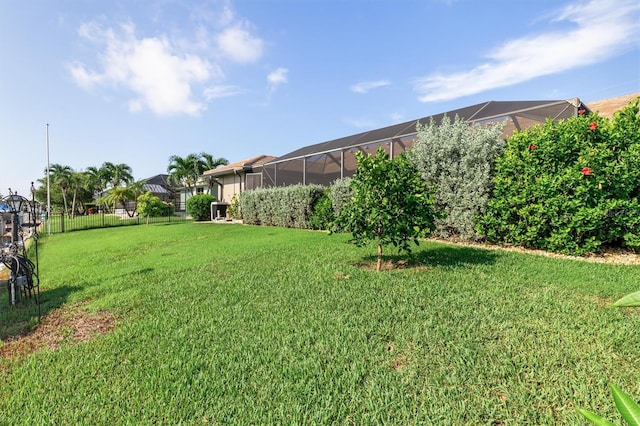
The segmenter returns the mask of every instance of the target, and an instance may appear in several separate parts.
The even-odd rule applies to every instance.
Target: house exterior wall
[[[245,189],[245,172],[239,172],[220,176],[216,179],[222,184],[221,192],[219,200],[226,203],[231,203],[234,195],[239,194]]]
[[[179,189],[179,198],[175,207],[177,211],[186,211],[186,203],[188,199],[194,195],[206,194],[210,194],[217,198],[215,199],[220,201],[217,185],[214,185],[210,193],[208,186],[200,182],[193,188],[188,188],[184,187]]]

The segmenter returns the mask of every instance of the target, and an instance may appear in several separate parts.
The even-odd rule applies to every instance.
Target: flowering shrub
[[[515,134],[507,141],[507,149],[496,161],[495,187],[485,215],[479,222],[478,230],[492,242],[501,242],[571,254],[581,254],[600,251],[603,245],[624,247],[640,251],[640,117],[637,98],[629,106],[615,114],[613,120],[582,112],[576,117],[556,123],[550,120],[545,123]]]
[[[476,218],[485,213],[488,200],[491,193],[493,167],[495,159],[504,149],[505,144],[502,135],[503,126],[499,124],[488,126],[470,126],[457,116],[452,122],[446,115],[439,126],[432,121],[426,126],[418,126],[417,140],[407,154],[428,184],[436,188],[436,209],[445,214],[436,220],[436,234],[443,238],[480,239],[481,235],[476,233]],[[534,152],[537,148],[536,144],[529,144],[528,149]]]

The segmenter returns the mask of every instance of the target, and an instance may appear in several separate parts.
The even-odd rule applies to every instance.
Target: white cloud
[[[383,80],[377,80],[379,81],[362,82],[355,84],[350,87],[350,90],[354,92],[363,94],[368,92],[371,90],[382,87],[390,85],[390,82]]]
[[[270,89],[274,90],[280,85],[288,82],[287,76],[288,74],[288,69],[280,67],[268,74],[267,79]]]
[[[219,85],[206,88],[203,93],[205,98],[208,100],[212,100],[222,98],[236,96],[245,93],[245,90],[237,86],[225,85]]]
[[[248,63],[256,61],[263,55],[264,43],[260,38],[255,37],[248,31],[237,25],[226,29],[216,36],[216,41],[219,49],[225,56],[238,63]]]
[[[446,75],[442,74],[432,74],[414,81],[414,88],[422,102],[430,102],[447,100],[478,93],[492,89],[516,84],[542,76],[553,74],[600,62],[616,55],[639,42],[638,15],[640,4],[637,0],[620,0],[604,2],[597,0],[586,2],[577,2],[569,5],[559,12],[553,22],[571,23],[571,29],[532,35],[506,42],[488,55],[488,61],[470,70]]]
[[[103,85],[123,86],[134,93],[134,98],[129,101],[129,110],[135,112],[147,108],[162,116],[180,114],[197,115],[206,108],[206,104],[193,100],[191,85],[204,82],[219,75],[220,71],[206,59],[190,54],[176,52],[170,41],[164,37],[136,38],[134,24],[122,24],[119,32],[104,28],[94,23],[89,23],[80,27],[79,32],[80,36],[100,46],[104,49],[98,57],[103,68],[101,72],[89,70],[82,62],[74,62],[69,67],[72,76],[81,87],[88,89]]]
[[[242,94],[244,90],[232,84],[223,84],[226,79],[221,67],[232,62],[251,64],[262,57],[265,43],[252,33],[249,23],[236,17],[229,2],[221,1],[222,8],[194,7],[190,18],[193,23],[186,31],[154,31],[152,36],[139,36],[133,23],[110,25],[93,21],[82,24],[77,31],[79,36],[96,54],[95,59],[71,61],[67,67],[73,80],[84,90],[100,89],[108,92],[109,97],[118,89],[125,89],[130,112],[149,110],[158,115],[165,116],[184,114],[196,116],[203,112],[211,100]],[[164,25],[159,19],[153,22],[159,26]]]

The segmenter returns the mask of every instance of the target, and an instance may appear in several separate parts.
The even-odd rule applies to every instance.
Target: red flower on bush
[[[594,122],[591,122],[589,128],[592,132],[593,131],[597,129],[597,124],[594,120]]]
[[[578,110],[578,114],[581,115],[582,115],[587,111],[583,108],[582,108]]]
[[[583,176],[589,176],[591,173],[591,169],[589,167],[585,167],[581,169]]]
[[[530,145],[529,146],[529,150],[535,150],[537,149],[537,145],[533,144],[532,144]]]

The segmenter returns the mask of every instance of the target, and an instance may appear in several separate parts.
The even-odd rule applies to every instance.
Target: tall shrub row
[[[331,201],[333,212],[335,217],[339,217],[343,208],[349,203],[353,194],[353,190],[351,186],[352,178],[345,178],[339,179],[333,182],[329,189],[328,195]]]
[[[491,241],[578,255],[590,252],[599,252],[604,245],[621,246],[636,250],[640,249],[640,117],[637,99],[626,108],[616,113],[612,120],[582,111],[580,116],[555,123],[550,120],[543,125],[532,127],[511,137],[508,141],[506,150],[496,163],[495,188],[485,216],[480,220],[478,230]]]
[[[240,208],[244,222],[248,224],[297,228],[310,228],[309,221],[314,212],[313,208],[317,201],[322,195],[325,188],[319,185],[294,185],[285,187],[265,188],[242,192],[240,199]]]
[[[496,157],[503,152],[505,144],[502,134],[503,124],[495,124],[484,126],[470,126],[457,115],[453,121],[446,115],[439,125],[432,120],[426,125],[417,124],[417,139],[413,146],[407,153],[409,159],[413,162],[423,178],[431,186],[436,187],[436,209],[443,214],[436,221],[436,235],[445,238],[452,238],[470,240],[477,240],[483,238],[476,230],[476,218],[485,213],[492,187],[492,172]]]
[[[605,246],[615,246],[640,251],[640,116],[637,99],[626,108],[616,113],[612,120],[581,110],[579,116],[557,122],[551,120],[515,134],[505,142],[502,138],[502,125],[470,126],[457,117],[452,121],[446,116],[439,126],[432,122],[425,126],[418,126],[417,142],[406,154],[429,186],[436,188],[436,235],[447,238],[490,241],[577,255],[599,251]],[[351,201],[353,195],[352,178],[335,181],[328,189],[317,185],[260,189],[243,193],[239,201],[244,223],[316,229],[336,228],[330,224]]]

